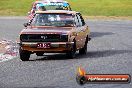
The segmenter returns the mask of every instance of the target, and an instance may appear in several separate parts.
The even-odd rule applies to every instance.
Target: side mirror
[[[25,27],[29,26],[29,23],[25,23],[23,24],[24,26]]]

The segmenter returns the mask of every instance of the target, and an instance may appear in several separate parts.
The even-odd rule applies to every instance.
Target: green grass
[[[1,16],[6,15],[7,17],[7,15],[12,16],[16,15],[14,16],[20,16],[27,15],[27,13],[30,9],[33,1],[36,1],[34,0],[0,0],[0,15],[3,15]]]
[[[132,16],[132,0],[67,0],[71,5],[72,9],[80,12],[84,15],[91,16]],[[36,0],[0,0],[0,15],[15,15],[19,16],[26,15],[30,8],[31,8],[31,3]]]

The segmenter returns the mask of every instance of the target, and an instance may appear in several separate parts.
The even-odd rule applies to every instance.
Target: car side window
[[[85,24],[85,22],[81,14],[79,12],[78,16],[79,14],[82,24],[83,27]]]
[[[79,21],[79,25],[80,27],[83,26],[82,23],[81,19],[79,15],[77,15],[78,21]]]
[[[75,15],[75,23],[78,28],[80,25],[77,15]]]

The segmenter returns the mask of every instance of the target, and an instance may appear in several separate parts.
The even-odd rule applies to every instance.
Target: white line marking
[[[0,62],[3,62],[8,61],[15,58],[17,56],[13,56],[6,54],[0,54]]]

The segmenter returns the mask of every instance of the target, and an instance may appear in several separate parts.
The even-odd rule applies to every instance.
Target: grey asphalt
[[[64,56],[66,55],[60,54],[52,54],[50,55],[46,54],[46,56],[40,57],[38,57],[34,55],[31,56],[31,60],[26,62],[22,62],[18,57],[8,61],[0,63],[0,88],[4,88],[8,87],[10,88],[15,87],[15,88],[19,87],[34,88],[132,88],[132,84],[87,84],[83,86],[78,85],[76,82],[76,78],[77,68],[80,66],[86,69],[87,73],[92,74],[128,74],[132,75],[132,21],[126,20],[86,20],[86,22],[89,26],[91,33],[92,40],[89,42],[87,55],[79,55],[77,51],[76,58],[74,59],[69,59]],[[22,19],[16,18],[10,19],[0,18],[0,39],[4,38],[9,39],[15,41],[18,37],[19,33],[23,27],[23,25],[22,25],[25,21],[25,19],[20,18]]]

